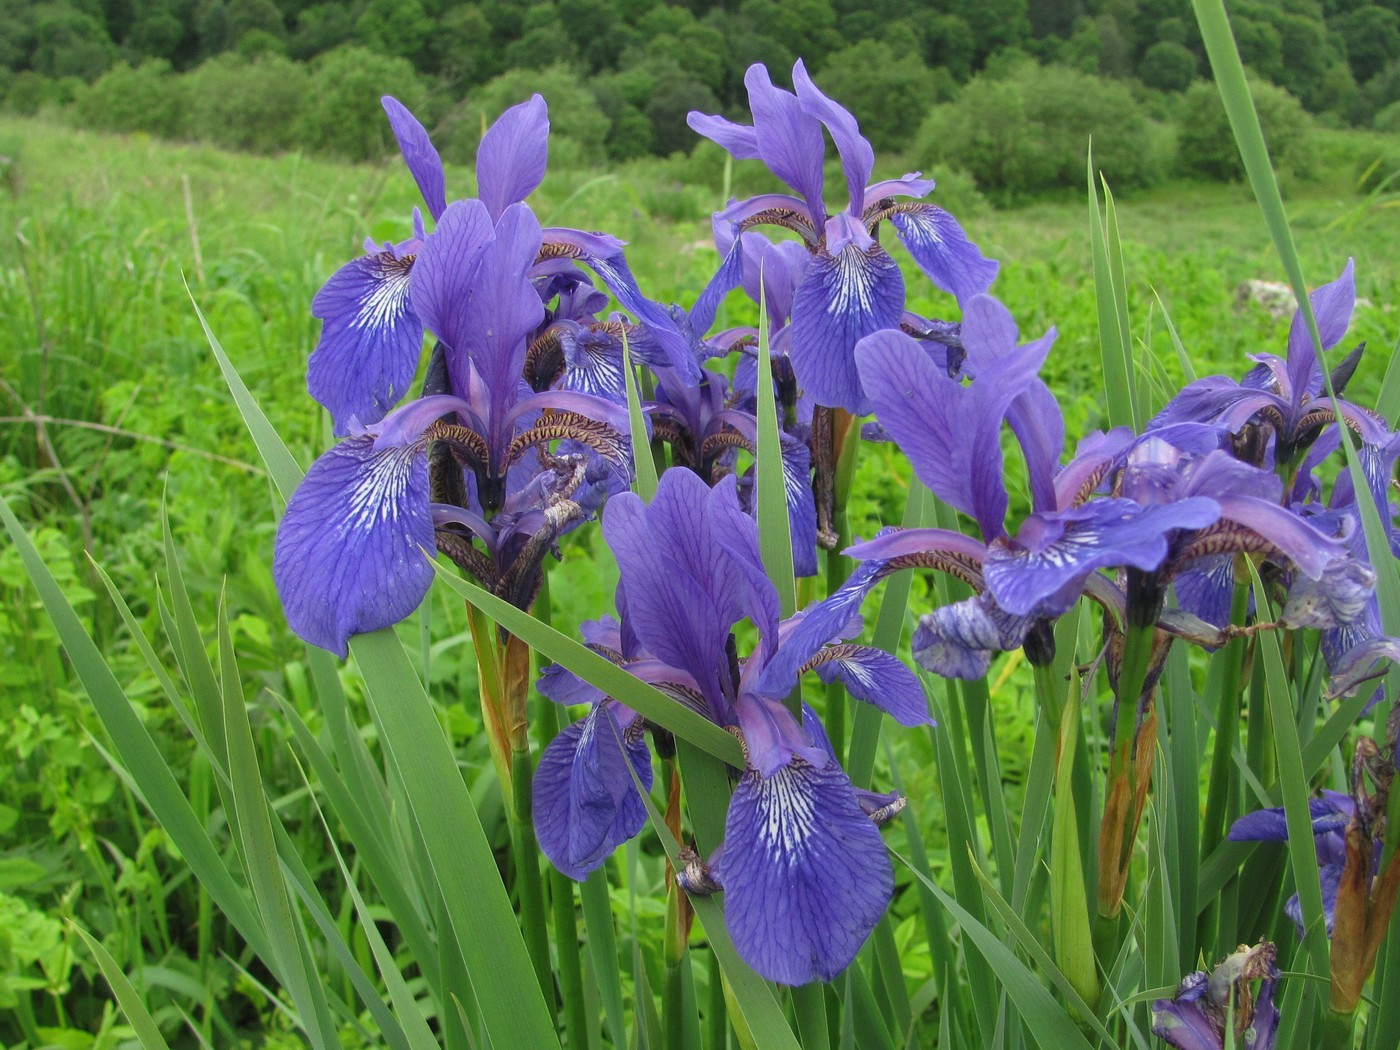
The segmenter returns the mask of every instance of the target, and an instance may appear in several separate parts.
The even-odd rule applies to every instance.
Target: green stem
[[[802,1050],[828,1050],[829,1044],[824,986],[818,982],[792,988],[792,997]]]
[[[835,754],[839,756],[846,755],[847,715],[849,704],[844,687],[839,680],[834,680],[825,686],[825,726]],[[833,593],[848,577],[849,559],[837,553],[848,541],[846,518],[843,511],[838,510],[836,516],[838,535],[837,550],[826,551],[827,596]]]
[[[539,851],[532,822],[532,769],[528,750],[512,751],[513,810],[512,841],[515,856],[521,925],[534,969],[546,1002],[554,1002],[553,979],[551,969],[543,887],[538,861]]]
[[[1223,841],[1233,768],[1233,745],[1238,741],[1240,714],[1240,680],[1246,642],[1245,638],[1236,638],[1228,643],[1222,657],[1223,667],[1217,706],[1216,732],[1202,835],[1201,856],[1208,856]],[[1247,615],[1249,592],[1247,587],[1237,587],[1232,598],[1231,625],[1242,625]]]
[[[722,976],[718,959],[710,952],[708,1001],[705,1013],[704,1042],[705,1050],[725,1050],[728,1038],[727,1010]]]
[[[588,1025],[588,1014],[583,984],[580,946],[574,900],[574,887],[572,881],[556,870],[551,870],[550,875],[553,926],[558,962],[558,976],[565,1014],[565,1023],[569,1046],[589,1050],[593,1044],[592,1034]]]
[[[1355,1045],[1354,1033],[1355,1025],[1355,1013],[1345,1013],[1328,1009],[1323,1019],[1320,1050],[1351,1050]]]

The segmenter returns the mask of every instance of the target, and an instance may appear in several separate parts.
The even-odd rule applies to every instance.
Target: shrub
[[[1196,78],[1197,62],[1195,55],[1182,44],[1162,39],[1151,46],[1144,55],[1138,69],[1139,79],[1150,87],[1169,92],[1184,92]]]
[[[277,54],[265,54],[250,62],[233,55],[222,55],[201,65],[184,78],[188,101],[184,130],[185,136],[231,149],[270,153],[298,147],[297,125],[309,79],[305,68]]]
[[[861,128],[877,150],[903,150],[925,114],[933,104],[950,99],[954,93],[953,77],[945,70],[930,70],[916,53],[895,51],[891,45],[875,40],[862,40],[831,56],[818,74],[824,91],[850,109],[860,122]]]
[[[562,64],[541,70],[512,70],[498,76],[471,92],[434,130],[434,139],[444,159],[450,163],[473,164],[482,131],[506,109],[539,93],[548,100],[551,129],[552,158],[556,153],[575,155],[585,164],[597,163],[603,159],[610,126],[608,118],[600,108],[596,97],[575,72]]]
[[[117,64],[94,83],[76,106],[76,117],[83,125],[96,129],[120,132],[144,131],[165,137],[177,136],[186,124],[186,85],[183,79],[172,74],[169,62],[162,59],[151,59],[134,68],[123,62]]]
[[[999,203],[1061,190],[1083,191],[1086,150],[1092,135],[1095,162],[1116,188],[1140,187],[1152,183],[1160,170],[1154,125],[1126,87],[1067,67],[1020,62],[995,79],[984,73],[969,83],[955,103],[932,110],[916,138],[915,151],[918,165],[936,170],[935,161],[963,169],[975,179],[980,190]]]
[[[34,116],[49,98],[50,81],[45,77],[31,70],[25,70],[16,74],[5,97],[6,106],[10,111],[23,116]]]
[[[1187,93],[1182,107],[1178,147],[1178,162],[1184,172],[1217,180],[1240,181],[1245,176],[1234,138],[1216,88],[1212,83],[1198,82]],[[1275,168],[1298,179],[1310,177],[1313,168],[1309,144],[1311,120],[1299,101],[1282,88],[1259,80],[1251,80],[1250,86]]]
[[[427,94],[422,81],[409,62],[358,47],[345,46],[321,56],[312,69],[298,127],[298,143],[306,149],[334,154],[354,161],[379,157],[395,148],[379,99],[386,94],[393,95],[416,113],[421,113]]]

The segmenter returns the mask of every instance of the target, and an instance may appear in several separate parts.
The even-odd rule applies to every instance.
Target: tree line
[[[1209,73],[1188,0],[538,0],[355,0],[347,3],[277,0],[0,0],[0,92],[11,111],[34,112],[46,105],[75,107],[85,123],[115,130],[139,130],[262,151],[301,148],[358,159],[374,156],[386,146],[373,103],[379,92],[394,92],[422,114],[451,159],[470,158],[483,120],[536,89],[550,99],[556,130],[587,163],[688,151],[696,141],[683,120],[689,109],[733,113],[744,109],[743,70],[761,60],[782,77],[800,55],[823,87],[851,108],[878,149],[906,151],[935,107],[962,103],[970,84],[998,79],[1028,62],[1110,81],[1109,90],[1129,93],[1148,118],[1176,121],[1193,84]],[[1333,125],[1400,129],[1400,0],[1233,0],[1231,12],[1242,55],[1260,79],[1285,90],[1308,112]]]

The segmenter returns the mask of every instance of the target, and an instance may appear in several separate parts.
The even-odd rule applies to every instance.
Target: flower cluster
[[[1010,311],[987,292],[998,272],[948,212],[923,201],[934,185],[917,173],[874,182],[874,153],[850,114],[816,88],[799,60],[788,92],[757,64],[746,75],[752,125],[692,112],[690,126],[741,160],[759,160],[794,192],[732,201],[712,219],[719,266],[693,303],[663,305],[643,295],[614,236],[541,226],[526,200],[544,179],[549,117],[539,96],[508,111],[484,134],[477,159],[478,197],[447,203],[443,168],[424,128],[392,98],[384,106],[433,228],[415,211],[412,239],[376,246],[332,275],[314,302],[324,330],[309,365],[308,389],[330,411],[340,442],[312,465],[278,532],[274,575],[291,625],[304,638],[343,656],[353,635],[398,623],[420,603],[431,581],[434,548],[510,603],[528,611],[540,587],[543,562],[567,533],[597,516],[620,571],[615,614],[583,626],[587,646],[741,740],[722,846],[676,875],[687,894],[723,892],[726,920],[741,955],[764,977],[790,984],[831,979],[849,963],[891,900],[894,874],[877,829],[904,801],[852,783],[820,720],[795,688],[807,670],[910,727],[931,724],[921,682],[891,654],[856,644],[860,605],[880,580],[903,568],[934,568],[967,584],[971,596],[922,613],[911,642],[916,662],[944,678],[982,678],[996,653],[1021,648],[1038,669],[1054,661],[1054,623],[1086,597],[1102,608],[1114,727],[1100,844],[1099,915],[1116,918],[1153,765],[1155,687],[1174,639],[1215,647],[1256,629],[1319,629],[1335,692],[1354,689],[1397,649],[1381,633],[1358,501],[1371,500],[1400,553],[1388,494],[1400,441],[1380,416],[1339,398],[1361,348],[1325,375],[1324,353],[1344,338],[1355,299],[1353,265],[1313,295],[1321,346],[1295,317],[1285,358],[1262,354],[1240,382],[1216,376],[1189,384],[1137,435],[1124,428],[1084,436],[1066,460],[1065,420],[1041,373],[1057,333],[1024,341]],[[581,880],[642,829],[654,772],[646,719],[590,682],[554,665],[538,681],[543,696],[589,709],[542,753],[533,780],[537,842],[559,871]],[[795,576],[816,575],[820,550],[843,540],[839,471],[869,414],[866,436],[898,444],[922,485],[976,527],[888,529],[844,551],[862,564],[846,583],[786,620],[758,552],[758,464],[763,405],[775,404]],[[1177,1046],[1217,1046],[1231,1003],[1241,1045],[1270,1045],[1274,948],[1264,944],[1184,982],[1177,998],[1157,1003],[1158,1033]],[[906,276],[879,238],[889,227],[958,318],[923,318],[906,310]],[[1323,840],[1360,820],[1356,792],[1317,802],[1320,861],[1344,865],[1351,839]],[[1320,464],[1339,447],[1343,427],[1360,439],[1365,490],[1325,479]],[[763,307],[760,325],[715,330],[725,298],[738,290]],[[1277,624],[1251,624],[1244,589],[1256,573],[1282,611]],[[1030,506],[1012,523],[1005,448],[1023,459]],[[628,412],[628,362],[651,372],[641,406],[647,433],[634,435]],[[653,455],[664,469],[650,504],[631,492],[635,455]],[[838,153],[846,191],[840,210],[828,211],[823,174],[829,136]],[[1282,819],[1265,813],[1236,826],[1234,837],[1274,837]],[[428,334],[434,340],[420,396],[406,400]],[[759,390],[765,346],[774,389]]]

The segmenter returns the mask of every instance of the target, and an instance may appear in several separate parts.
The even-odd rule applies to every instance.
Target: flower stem
[[[1355,1014],[1350,1012],[1342,1012],[1328,1009],[1323,1019],[1320,1050],[1352,1050],[1355,1044],[1354,1038]]]
[[[553,978],[551,969],[542,880],[539,865],[539,851],[532,822],[532,770],[528,748],[512,751],[513,795],[512,847],[514,851],[521,924],[532,963],[546,1002],[554,1002]]]

